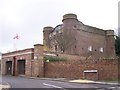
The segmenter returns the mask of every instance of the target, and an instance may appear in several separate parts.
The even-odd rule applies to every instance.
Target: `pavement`
[[[104,81],[105,82],[101,81],[85,80],[81,79],[73,80],[72,78],[72,80],[64,78],[42,78],[36,77],[32,77],[20,76],[23,77],[31,79],[35,79],[46,80],[59,81],[65,82],[76,83],[92,83],[101,84],[105,84],[118,85],[118,87],[120,87],[120,83],[114,82],[106,82]],[[5,82],[7,83],[0,83],[0,90],[3,88],[5,88],[9,89],[11,87],[9,83]]]
[[[60,81],[65,82],[78,83],[92,83],[101,84],[105,84],[116,85],[120,86],[120,83],[116,82],[118,81],[113,82],[109,81],[111,82],[105,81],[97,81],[89,80],[81,79],[73,80],[72,78],[72,80],[64,78],[46,78],[32,77],[28,77],[26,78],[35,79],[47,80]]]
[[[2,88],[9,89],[11,87],[9,83],[5,82],[4,83],[0,83],[0,90],[4,89]]]
[[[79,79],[77,80],[71,80],[68,82],[81,83],[92,83],[101,84],[105,84],[116,85],[120,86],[120,83],[116,82],[109,82],[103,81],[99,81],[87,80]]]

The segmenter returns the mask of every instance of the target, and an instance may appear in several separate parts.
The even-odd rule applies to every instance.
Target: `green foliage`
[[[119,56],[120,56],[120,37],[116,36],[115,45],[116,54]]]
[[[58,61],[65,61],[68,60],[64,57],[51,56],[44,56],[44,60],[45,62]]]

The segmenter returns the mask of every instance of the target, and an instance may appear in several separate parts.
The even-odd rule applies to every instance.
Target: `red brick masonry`
[[[45,76],[48,77],[55,77],[59,78],[57,77],[72,78],[79,78],[86,79],[101,80],[118,80],[118,73],[119,75],[118,70],[119,70],[118,65],[119,63],[120,65],[120,62],[118,63],[118,59],[86,59],[88,60],[84,59],[81,59],[77,57],[73,58],[73,60],[72,59],[72,58],[64,62],[51,62],[45,63]],[[97,72],[83,72],[86,70],[97,70]],[[78,59],[74,60],[76,58]]]

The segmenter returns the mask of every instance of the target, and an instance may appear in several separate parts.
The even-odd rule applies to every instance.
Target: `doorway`
[[[25,75],[25,60],[18,60],[18,74],[21,75]]]
[[[8,75],[12,75],[12,61],[7,61],[6,64],[6,74]]]

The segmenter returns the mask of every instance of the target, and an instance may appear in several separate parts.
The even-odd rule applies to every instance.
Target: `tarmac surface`
[[[80,79],[76,80],[69,80],[65,78],[46,78],[30,77],[17,77],[9,76],[5,76],[4,78],[3,76],[3,81],[1,85],[0,83],[0,89],[3,88],[19,88],[17,87],[21,88],[25,88],[24,87],[28,88],[28,87],[32,88],[36,87],[41,88],[41,87],[46,88],[68,88],[66,87],[70,88],[94,88],[92,87],[100,88],[95,90],[120,90],[120,83],[114,82],[101,82],[99,81],[85,80]],[[105,88],[107,89],[102,89]],[[81,90],[83,89],[79,89]]]

